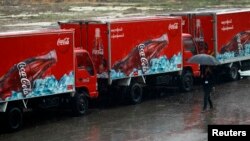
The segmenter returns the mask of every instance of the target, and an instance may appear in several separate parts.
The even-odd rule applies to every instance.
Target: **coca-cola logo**
[[[169,24],[168,29],[170,30],[174,30],[178,29],[178,23],[172,23],[174,24]]]
[[[138,47],[139,54],[142,68],[142,72],[145,73],[149,68],[149,64],[145,54],[144,47],[145,49],[145,45],[143,44],[139,44]]]
[[[31,83],[29,79],[27,78],[27,74],[25,68],[26,67],[26,63],[25,62],[21,62],[17,64],[17,68],[19,72],[20,79],[22,90],[24,96],[28,95],[32,90],[31,89]]]
[[[92,52],[93,55],[104,55],[103,49],[98,49],[100,50],[93,49]]]
[[[59,38],[57,41],[57,46],[60,46],[69,45],[70,41],[68,37],[66,37],[63,39]]]

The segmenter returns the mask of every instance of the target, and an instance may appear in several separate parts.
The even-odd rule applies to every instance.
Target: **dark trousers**
[[[203,110],[206,110],[207,108],[207,103],[209,103],[210,107],[211,110],[213,108],[213,104],[210,97],[210,93],[212,92],[212,88],[210,87],[204,87],[204,101]]]

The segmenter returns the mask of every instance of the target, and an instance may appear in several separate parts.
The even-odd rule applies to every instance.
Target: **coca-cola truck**
[[[4,124],[11,130],[16,130],[21,127],[23,118],[23,111],[26,111],[31,108],[35,109],[42,108],[48,108],[56,106],[63,106],[67,105],[71,106],[75,115],[80,115],[85,114],[88,107],[88,98],[93,98],[98,97],[96,73],[91,59],[87,51],[74,46],[74,30],[61,30],[63,29],[53,30],[48,30],[0,33],[0,43],[1,47],[0,56],[0,106],[0,118],[4,118]]]
[[[250,70],[250,17],[250,9],[237,9],[219,9],[205,10],[186,12],[174,13],[170,15],[175,16],[181,16],[183,20],[182,23],[184,33],[188,33],[192,35],[198,47],[199,53],[203,53],[212,55],[218,59],[221,64],[216,67],[217,73],[222,73],[227,75],[231,79],[236,81],[239,77],[239,70]]]
[[[124,94],[124,96],[129,98],[132,103],[140,103],[142,99],[143,87],[147,85],[172,85],[179,86],[186,91],[191,91],[193,84],[193,77],[200,76],[199,66],[195,64],[190,64],[185,61],[189,58],[197,53],[196,48],[189,39],[190,35],[184,34],[182,39],[181,18],[173,17],[154,16],[152,17],[132,17],[126,18],[106,19],[84,20],[78,20],[58,23],[62,29],[75,29],[75,42],[76,46],[80,46],[85,49],[90,53],[94,63],[95,68],[97,72],[99,91],[101,94],[116,89],[115,95]],[[183,40],[184,38],[184,43],[187,44],[185,50],[183,47]]]

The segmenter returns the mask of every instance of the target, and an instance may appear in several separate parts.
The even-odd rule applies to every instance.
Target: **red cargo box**
[[[75,35],[77,39],[85,38],[81,41],[87,41],[86,44],[76,40],[76,43],[89,51],[92,56],[99,78],[110,78],[111,80],[132,77],[178,71],[182,69],[182,56],[181,19],[179,18],[156,16],[158,17],[138,17],[118,19],[112,19],[92,21],[75,21],[67,23],[62,23],[60,24],[62,28],[75,28],[77,34],[80,30],[82,34]]]
[[[74,79],[74,57],[73,48],[74,30],[53,30],[47,31],[26,31],[20,32],[0,33],[0,43],[1,47],[0,56],[0,67],[1,65],[0,74],[0,102],[3,102],[30,98],[63,93],[70,92],[74,91],[75,80]]]
[[[250,9],[222,9],[218,10],[207,10],[201,11],[176,13],[171,15],[178,16],[182,16],[183,20],[183,32],[192,34],[199,47],[200,53],[205,53],[214,55],[222,64],[250,59],[250,16]]]

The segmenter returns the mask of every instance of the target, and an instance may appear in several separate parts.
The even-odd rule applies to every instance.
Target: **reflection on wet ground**
[[[214,110],[203,113],[201,112],[203,93],[200,86],[196,86],[192,92],[186,93],[181,93],[175,90],[163,89],[157,91],[162,93],[157,97],[148,96],[143,103],[138,105],[114,104],[112,106],[104,107],[93,105],[90,110],[89,114],[83,117],[71,117],[69,113],[62,110],[56,112],[52,110],[38,114],[30,113],[26,115],[26,119],[24,129],[15,133],[0,133],[0,141],[14,141],[18,140],[33,141],[31,140],[40,141],[46,140],[55,141],[77,141],[81,140],[88,141],[156,141],[179,141],[183,140],[188,141],[207,141],[207,124],[250,124],[250,105],[249,101],[250,97],[249,92],[250,78],[232,82],[217,84],[215,92],[211,95],[215,106]]]

